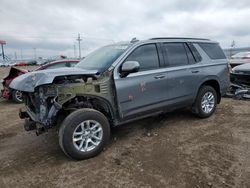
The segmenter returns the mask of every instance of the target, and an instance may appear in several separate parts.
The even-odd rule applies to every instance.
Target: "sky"
[[[219,42],[223,48],[229,48],[234,39],[236,47],[243,47],[250,46],[250,25],[248,21],[250,17],[250,5],[248,0],[173,0],[90,0],[0,0],[0,40],[6,40],[5,52],[8,56],[14,58],[16,53],[17,58],[24,57],[46,57],[60,55],[65,55],[71,57],[75,56],[74,44],[76,48],[76,55],[78,55],[78,44],[76,39],[79,32],[82,38],[81,45],[81,52],[84,57],[90,52],[104,45],[121,41],[127,41],[134,37],[140,40],[156,37],[197,37],[208,38]]]

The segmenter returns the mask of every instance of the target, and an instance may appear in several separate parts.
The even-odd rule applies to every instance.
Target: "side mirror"
[[[131,73],[134,73],[139,71],[140,66],[139,62],[135,61],[127,61],[123,63],[121,69],[121,73],[122,77],[124,77]]]

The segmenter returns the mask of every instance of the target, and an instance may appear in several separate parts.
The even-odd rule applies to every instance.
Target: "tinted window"
[[[201,55],[199,53],[192,43],[187,43],[189,48],[191,51],[194,57],[196,62],[200,62],[202,59]]]
[[[192,64],[196,63],[196,62],[193,55],[190,50],[188,46],[185,44],[184,44],[188,58],[189,64]]]
[[[199,43],[200,46],[206,53],[211,59],[224,59],[226,58],[224,53],[220,47],[218,43]]]
[[[186,51],[183,43],[165,43],[164,46],[164,48],[166,52],[168,60],[169,66],[177,66],[186,65],[188,64],[188,60]]]
[[[139,62],[140,66],[140,71],[146,70],[155,69],[159,67],[159,62],[158,55],[157,51],[156,46],[155,44],[147,44],[149,45],[144,45],[139,47],[132,52],[127,58],[126,61],[135,61]]]

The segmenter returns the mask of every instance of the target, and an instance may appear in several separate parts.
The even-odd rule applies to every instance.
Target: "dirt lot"
[[[188,187],[192,188],[207,187],[250,187],[250,101],[239,101],[228,99],[223,99],[216,112],[211,118],[202,120],[195,117],[189,112],[184,110],[146,119],[112,129],[111,141],[106,150],[93,159],[82,161],[73,161],[67,158],[59,148],[56,131],[51,131],[38,137],[32,132],[25,132],[23,128],[23,120],[18,119],[18,108],[22,106],[0,99],[0,187],[116,187]],[[5,73],[7,69],[0,69],[0,79]]]

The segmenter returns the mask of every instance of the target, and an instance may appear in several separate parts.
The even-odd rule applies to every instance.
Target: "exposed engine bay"
[[[74,75],[72,76],[60,76],[55,78],[52,84],[43,85],[36,87],[34,92],[25,92],[23,94],[26,107],[20,110],[20,118],[28,118],[29,120],[25,126],[25,128],[27,131],[36,129],[37,136],[38,135],[52,127],[57,125],[59,120],[61,122],[69,113],[77,109],[84,108],[91,108],[96,109],[106,114],[110,114],[111,112],[110,105],[104,101],[113,101],[109,98],[112,96],[111,92],[110,77],[106,76],[97,80],[95,76]]]

